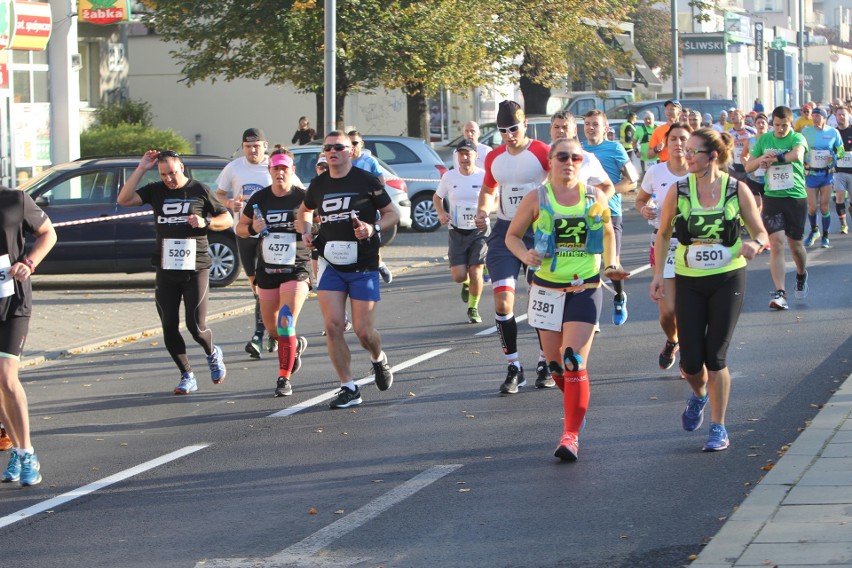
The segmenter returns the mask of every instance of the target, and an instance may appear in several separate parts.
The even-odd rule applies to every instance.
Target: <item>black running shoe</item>
[[[299,336],[297,339],[296,354],[293,365],[291,371],[291,375],[297,372],[300,368],[302,363],[301,356],[306,349],[308,344],[307,339],[303,336]]]
[[[260,359],[262,350],[262,336],[254,335],[250,341],[245,345],[245,351],[249,354],[250,358],[255,359]]]
[[[372,362],[375,384],[380,391],[384,391],[389,389],[393,382],[393,375],[387,360],[386,354],[383,351],[381,362]]]
[[[659,356],[659,365],[661,369],[666,370],[671,368],[675,361],[675,355],[679,350],[679,343],[670,341],[667,340],[665,345]]]
[[[336,397],[330,402],[330,409],[348,408],[348,407],[361,404],[362,400],[360,394],[360,389],[356,386],[354,391],[344,386],[339,390]]]
[[[278,397],[290,396],[293,393],[291,383],[289,378],[283,377],[279,377],[277,380],[277,385],[275,391],[275,396]]]
[[[556,387],[555,379],[552,378],[547,365],[545,361],[539,361],[536,368],[537,377],[535,381],[535,386],[537,389],[554,388]]]
[[[503,384],[500,385],[500,394],[517,394],[520,387],[526,385],[523,369],[518,367],[513,364],[509,364],[508,367],[507,376]]]

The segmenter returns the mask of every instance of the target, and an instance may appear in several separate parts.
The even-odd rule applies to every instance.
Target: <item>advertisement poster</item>
[[[50,103],[19,103],[13,105],[12,120],[12,134],[14,142],[14,161],[17,167],[50,166]]]

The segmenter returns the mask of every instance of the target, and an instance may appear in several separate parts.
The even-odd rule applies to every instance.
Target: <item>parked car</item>
[[[408,228],[412,227],[411,202],[408,196],[406,183],[389,164],[379,160],[379,164],[385,172],[385,188],[395,205],[400,215],[399,225],[390,230],[382,231],[382,246],[390,244],[396,236],[399,227]],[[315,166],[322,148],[317,145],[311,144],[288,149],[293,153],[296,173],[306,188],[316,176]]]
[[[642,101],[620,105],[613,108],[606,113],[609,119],[626,119],[628,113],[633,112],[638,115],[638,121],[641,121],[644,113],[649,110],[654,114],[655,122],[661,123],[665,122],[665,116],[664,107],[666,99]],[[729,99],[680,99],[683,109],[697,110],[703,115],[708,112],[716,121],[722,109],[726,111],[736,106],[733,100]]]
[[[58,242],[39,268],[39,274],[113,273],[135,273],[153,270],[151,259],[156,243],[153,215],[142,215],[128,218],[57,227]],[[85,158],[51,167],[19,188],[27,192],[55,223],[151,211],[150,206],[126,207],[117,205],[118,190],[139,164],[139,156],[125,157]],[[234,230],[208,233],[212,263],[210,271],[210,285],[217,287],[228,286],[240,273]],[[215,180],[228,162],[226,158],[207,156],[182,156],[187,175],[215,190]],[[160,180],[157,169],[150,169],[142,178],[140,186]]]

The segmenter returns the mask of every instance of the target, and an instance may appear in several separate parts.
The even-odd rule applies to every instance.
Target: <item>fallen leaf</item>
[[[308,514],[311,515],[315,515],[317,514],[317,510],[315,508],[311,508],[308,510]]]
[[[318,428],[313,431],[316,433],[323,433],[323,428]]]
[[[342,509],[340,509],[336,511],[335,510],[334,514],[343,515],[345,511]]]
[[[375,479],[377,480],[372,480],[372,483],[381,483],[384,481],[380,479]]]
[[[415,397],[416,395],[415,393],[411,392],[408,393],[410,397]]]
[[[124,446],[128,446],[128,443],[124,442],[123,442],[119,445]]]
[[[226,404],[235,404],[235,401],[226,401]]]
[[[467,417],[466,418],[472,419],[475,418],[475,415],[469,414],[465,416]]]
[[[482,354],[478,351],[472,351],[470,352],[469,353],[469,354],[476,355]]]
[[[658,397],[654,396],[650,397],[650,400],[658,400]]]
[[[770,471],[774,466],[774,464],[770,464],[772,463],[765,465],[764,466],[760,468],[765,471]]]
[[[694,554],[688,557],[688,559],[690,562],[696,560],[697,560],[698,556]]]
[[[469,488],[462,488],[457,491],[461,492],[469,492],[472,490]]]

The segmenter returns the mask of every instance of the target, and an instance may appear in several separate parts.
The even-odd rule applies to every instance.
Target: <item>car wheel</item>
[[[381,234],[381,246],[383,247],[392,243],[396,236],[398,232],[398,225],[394,225],[393,227],[382,231]]]
[[[412,210],[412,225],[415,230],[419,232],[432,232],[438,229],[440,226],[438,215],[433,203],[432,198],[434,192],[429,191],[419,193],[412,201],[411,212]]]
[[[240,265],[238,259],[238,254],[235,240],[223,234],[208,233],[209,251],[211,259],[211,265],[209,273],[209,279],[211,287],[223,287],[227,286],[236,280],[240,273]]]

